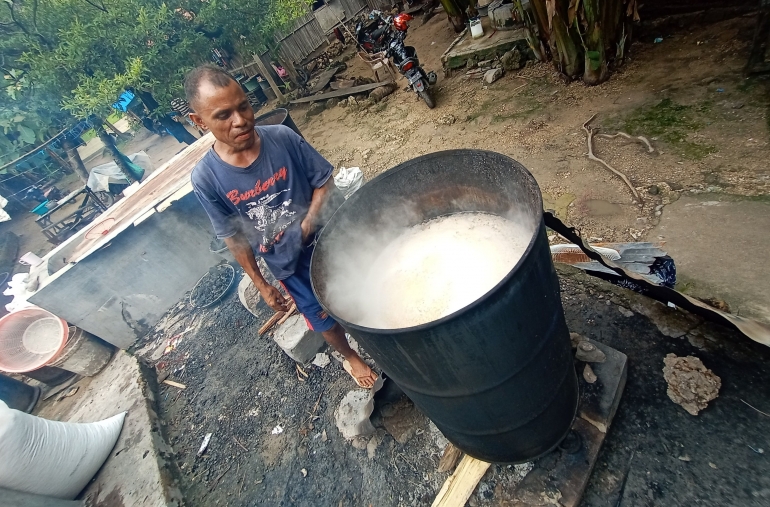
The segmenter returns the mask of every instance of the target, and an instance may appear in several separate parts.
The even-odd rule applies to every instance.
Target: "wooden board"
[[[310,91],[311,94],[313,94],[323,90],[327,86],[329,82],[336,73],[340,70],[339,67],[335,67],[328,69],[320,74],[318,82]]]
[[[445,482],[432,504],[432,507],[464,507],[477,485],[488,469],[491,464],[465,455],[455,471]]]
[[[386,81],[342,89],[318,95],[309,96],[291,101],[290,104],[295,104],[308,103],[332,98],[347,97],[347,96],[372,90],[379,87],[392,83],[392,81]]]
[[[96,239],[90,240],[84,238],[67,261],[76,262],[107,244],[119,234],[128,227],[133,225],[136,220],[154,210],[156,206],[185,186],[189,181],[191,170],[215,142],[214,135],[210,133],[202,137],[173,157],[150,175],[133,194],[120,200],[99,217],[101,221],[111,217],[115,220],[109,234]]]

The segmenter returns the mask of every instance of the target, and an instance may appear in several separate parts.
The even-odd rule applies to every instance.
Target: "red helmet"
[[[400,13],[393,18],[393,25],[397,30],[402,31],[406,31],[408,27],[408,22],[414,17],[406,13]]]

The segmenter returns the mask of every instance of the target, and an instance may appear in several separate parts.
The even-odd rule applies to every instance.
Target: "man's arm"
[[[305,217],[301,223],[302,235],[302,242],[304,245],[307,241],[317,229],[320,224],[322,210],[331,192],[335,187],[334,179],[330,176],[325,184],[318,188],[314,189],[309,208]]]
[[[288,307],[287,302],[279,290],[268,283],[260,272],[253,250],[246,237],[241,231],[232,236],[224,239],[227,246],[230,251],[252,281],[268,305],[275,311],[287,311]]]

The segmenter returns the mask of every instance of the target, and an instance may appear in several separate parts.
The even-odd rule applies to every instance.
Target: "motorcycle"
[[[435,103],[428,87],[436,84],[437,76],[433,71],[426,73],[420,64],[414,47],[405,45],[404,40],[407,34],[408,22],[414,18],[410,14],[400,13],[392,18],[391,24],[394,29],[389,39],[386,51],[386,55],[391,58],[401,74],[407,78],[409,85],[426,104],[431,109],[435,107]]]
[[[370,13],[368,17],[368,22],[360,21],[356,24],[355,30],[356,40],[358,48],[371,54],[383,51],[387,45],[390,28],[390,24],[388,19],[383,17],[381,13],[375,10]]]

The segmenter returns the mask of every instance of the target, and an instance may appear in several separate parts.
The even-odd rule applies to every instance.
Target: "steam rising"
[[[530,218],[522,218],[522,213],[510,213],[508,218],[486,213],[471,212],[457,213],[421,223],[407,210],[396,215],[399,222],[363,234],[359,231],[330,257],[326,271],[326,300],[332,310],[346,321],[371,328],[390,329],[409,327],[434,321],[468,305],[488,292],[511,271],[525,251],[532,237],[534,224]]]

